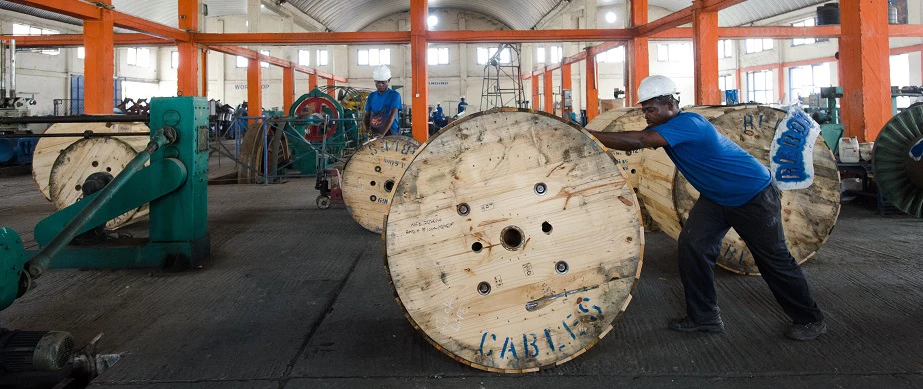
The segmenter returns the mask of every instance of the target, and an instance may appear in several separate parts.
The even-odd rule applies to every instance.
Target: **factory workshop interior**
[[[619,387],[653,388],[923,388],[923,0],[0,0],[0,388],[140,388],[179,389]]]

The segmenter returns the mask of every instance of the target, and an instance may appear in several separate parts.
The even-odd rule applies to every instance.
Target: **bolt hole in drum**
[[[549,114],[515,109],[500,109],[476,113],[450,124],[421,147],[394,188],[384,232],[387,271],[397,298],[411,324],[441,351],[457,361],[482,370],[509,373],[532,372],[569,361],[597,343],[627,307],[641,267],[643,240],[637,200],[614,158],[585,131]]]
[[[355,220],[366,229],[377,233],[381,232],[384,218],[388,211],[391,193],[397,180],[402,176],[407,166],[421,144],[412,138],[401,136],[387,136],[364,143],[350,158],[343,169],[341,190],[347,209]]]

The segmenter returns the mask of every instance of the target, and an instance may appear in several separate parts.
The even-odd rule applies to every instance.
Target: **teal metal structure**
[[[113,181],[103,189],[44,219],[37,224],[34,233],[39,250],[25,250],[19,235],[10,228],[0,228],[0,310],[7,307],[30,289],[32,279],[39,277],[48,269],[63,268],[127,268],[156,267],[177,270],[196,265],[210,255],[207,215],[208,137],[208,107],[206,98],[196,97],[153,98],[151,105],[151,141],[145,150],[139,153]],[[146,203],[150,203],[150,233],[147,239],[119,239],[106,241],[99,245],[77,246],[70,244],[76,236]],[[149,160],[151,165],[143,167]]]

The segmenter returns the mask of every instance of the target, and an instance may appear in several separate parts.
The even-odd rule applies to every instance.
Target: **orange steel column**
[[[553,72],[547,69],[543,74],[543,83],[544,81],[543,91],[544,111],[548,113],[554,114],[553,93]]]
[[[179,61],[177,72],[177,96],[195,96],[199,95],[199,46],[196,42],[177,42]],[[179,18],[178,25],[180,29],[193,32],[198,31],[198,0],[178,0],[178,14]]]
[[[100,20],[85,20],[84,25],[85,67],[84,96],[84,113],[89,114],[113,114],[114,104],[114,18],[111,10],[102,7]],[[111,0],[102,0],[102,3],[111,5]]]
[[[840,38],[840,59],[842,72],[839,77],[845,94],[841,101],[841,111],[842,119],[847,135],[858,137],[859,142],[874,141],[883,126],[891,117],[889,47],[887,6],[881,0],[853,0],[840,3],[842,32]]]
[[[628,65],[626,89],[626,106],[631,106],[637,103],[637,91],[641,81],[650,75],[649,56],[649,42],[647,37],[640,37],[632,39],[628,48]],[[632,27],[646,24],[648,21],[648,0],[631,0],[631,15],[630,22]]]
[[[428,0],[410,0],[410,17],[412,85],[411,93],[412,107],[412,132],[415,139],[423,143],[428,137],[428,114],[427,110],[428,88],[428,78],[426,61],[428,44],[426,19],[428,15]]]
[[[572,90],[572,83],[571,64],[563,64],[561,68],[562,75],[561,78],[561,88],[562,90],[560,103],[562,108],[562,115],[565,119],[569,119],[569,114],[571,110],[565,108],[565,99],[564,90]]]
[[[207,70],[208,60],[208,54],[209,50],[204,48],[201,52],[202,79],[201,95],[207,97],[208,95],[208,74]]]
[[[777,68],[778,75],[777,80],[778,94],[777,92],[778,99],[783,105],[788,103],[785,99],[785,90],[784,86],[785,74],[783,64],[780,62]]]
[[[251,57],[248,61],[247,76],[248,116],[262,116],[262,90],[261,71],[260,60]]]
[[[315,73],[311,73],[313,74],[309,74],[308,78],[309,82],[309,91],[311,91],[317,88],[318,83],[317,82],[317,74]]]
[[[293,67],[282,67],[283,75],[283,110],[286,111],[292,106],[294,102],[295,86],[294,80],[295,72]]]
[[[705,0],[696,0],[693,4],[693,41],[695,68],[694,74],[695,96],[695,105],[715,105],[721,102],[718,78],[718,12],[704,12]]]
[[[539,93],[539,83],[538,76],[533,72],[531,77],[532,93],[532,104],[531,108],[534,110],[540,110]]]
[[[332,88],[336,86],[336,80],[332,78],[328,79],[327,78],[326,84],[330,90],[328,90],[328,94],[331,93],[333,93]]]
[[[599,111],[599,101],[598,103],[599,95],[597,81],[595,57],[591,55],[587,55],[586,64],[586,110],[587,120],[590,121],[596,117]]]

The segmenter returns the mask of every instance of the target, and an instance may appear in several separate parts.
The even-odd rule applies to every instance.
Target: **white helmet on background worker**
[[[376,67],[373,71],[373,81],[387,81],[391,79],[391,71],[387,65],[383,65]]]
[[[638,89],[638,102],[639,104],[656,97],[672,95],[678,100],[678,96],[679,92],[674,81],[665,76],[659,75],[653,75],[642,80]]]

